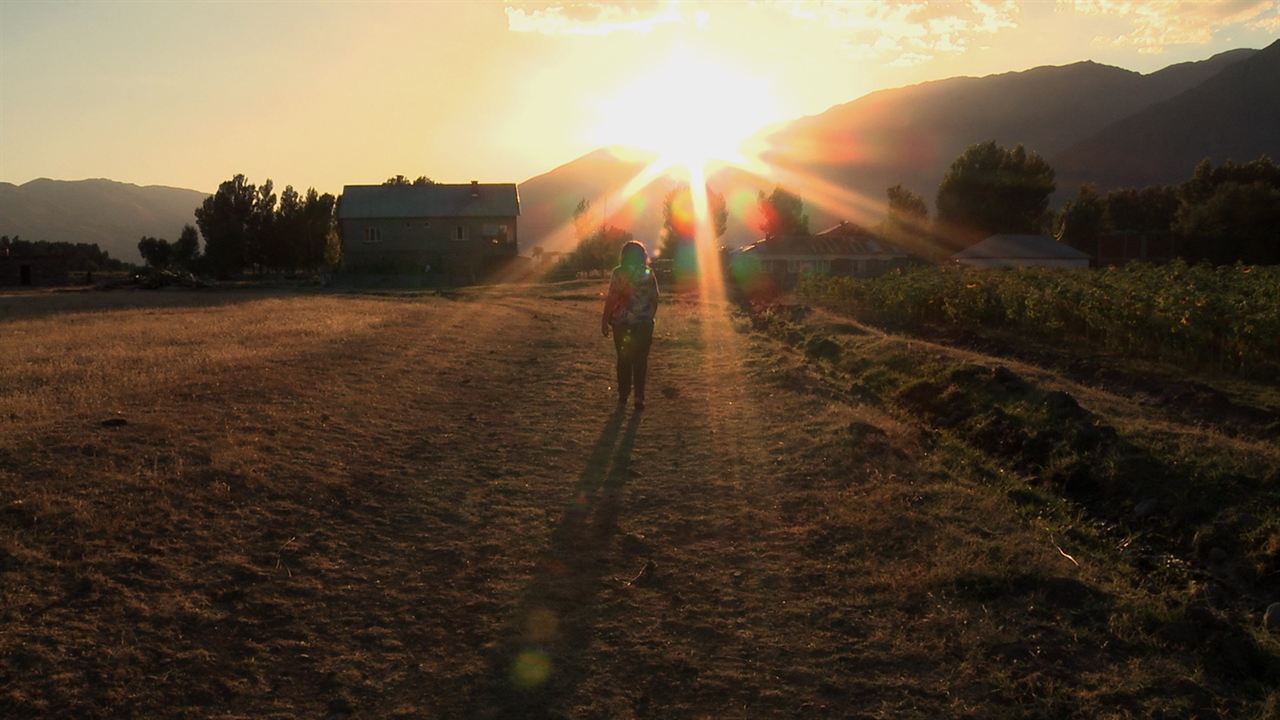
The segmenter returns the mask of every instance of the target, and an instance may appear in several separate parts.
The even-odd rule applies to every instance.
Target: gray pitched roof
[[[1088,259],[1090,256],[1066,244],[1044,235],[1018,234],[995,234],[953,255],[952,259]]]
[[[780,236],[759,241],[742,249],[742,253],[752,253],[761,256],[817,256],[840,257],[888,255],[906,257],[904,251],[865,228],[850,222],[842,222],[837,225],[810,236]]]
[[[425,185],[349,185],[344,187],[339,209],[339,217],[344,219],[373,218],[484,217],[488,216],[509,217],[519,216],[519,199],[516,185],[512,183],[493,184],[489,183],[447,184],[438,183]]]

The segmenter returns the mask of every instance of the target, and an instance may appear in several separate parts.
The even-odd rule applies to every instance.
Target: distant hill
[[[872,93],[813,116],[801,118],[773,129],[766,137],[764,159],[775,175],[805,198],[815,231],[843,219],[874,223],[881,216],[886,187],[901,183],[932,202],[945,169],[968,145],[990,139],[1006,145],[1021,143],[1051,160],[1124,119],[1188,92],[1261,52],[1243,48],[1217,55],[1203,61],[1180,63],[1146,75],[1092,62],[1043,67],[977,78],[958,77]],[[563,225],[579,198],[592,199],[640,169],[599,150],[522,184],[521,245],[527,248],[541,241],[549,249],[560,249],[570,242],[564,234],[552,235],[546,229]],[[774,183],[738,170],[723,170],[710,176],[711,185],[729,197],[731,209],[751,200],[759,188],[771,188]],[[647,210],[624,218],[638,238],[653,246],[661,223],[660,201],[669,181],[643,193],[635,204]],[[757,236],[750,217],[741,212],[731,221],[724,243],[736,246]],[[1259,123],[1255,135],[1269,127]]]
[[[1115,122],[1061,152],[1050,161],[1058,169],[1061,189],[1071,190],[1087,180],[1104,189],[1158,183],[1175,183],[1188,178],[1198,161],[1210,156],[1216,164],[1229,159],[1244,163],[1264,154],[1280,160],[1280,40],[1186,90]]]
[[[958,77],[872,93],[819,114],[776,126],[760,137],[770,176],[804,197],[814,231],[846,219],[872,224],[881,217],[886,187],[901,183],[932,202],[945,169],[967,145],[991,139],[1005,145],[1020,143],[1048,158],[1058,172],[1060,198],[1086,179],[1107,187],[1177,181],[1186,177],[1201,157],[1247,161],[1264,152],[1280,158],[1280,41],[1263,50],[1236,49],[1202,61],[1182,63],[1146,75],[1089,61],[980,77]],[[139,261],[135,245],[142,234],[174,239],[207,194],[178,188],[133,185],[105,180],[62,181],[39,179],[20,186],[0,182],[0,233],[32,239],[95,243],[120,259]],[[661,200],[675,182],[663,176],[624,200],[618,193],[653,159],[614,149],[600,149],[521,183],[520,247],[526,252],[534,246],[560,251],[573,246],[571,215],[580,199],[589,199],[596,221],[603,214],[653,248],[661,225]],[[712,172],[708,182],[727,197],[731,214],[724,243],[733,247],[757,238],[754,198],[759,190],[771,190],[775,182],[734,167]]]
[[[604,210],[605,198],[621,190],[634,175],[642,170],[652,158],[629,156],[608,148],[601,148],[545,173],[526,180],[518,186],[521,208],[519,223],[519,244],[525,253],[537,244],[548,250],[567,249],[573,242],[572,214],[582,199],[591,199],[595,218]]]
[[[19,185],[0,183],[0,234],[34,240],[94,243],[115,258],[131,262],[141,262],[136,243],[144,235],[176,239],[184,224],[194,224],[194,210],[209,194],[193,190],[161,186],[141,186],[104,179],[66,181],[41,178]]]
[[[602,148],[520,184],[521,216],[519,222],[521,251],[526,252],[536,245],[548,250],[567,250],[575,243],[572,213],[582,199],[590,200],[589,215],[593,224],[606,219],[609,223],[624,228],[651,247],[655,247],[662,224],[662,203],[666,194],[678,184],[670,177],[659,177],[627,198],[622,198],[621,193],[631,180],[642,172],[654,158],[639,153],[612,148]],[[730,214],[726,238],[750,238],[755,230],[748,226],[754,218],[755,195],[758,190],[773,187],[767,182],[741,170],[725,169],[713,174],[710,181],[714,188],[733,188],[737,196],[725,198],[732,208],[736,201],[739,212]]]

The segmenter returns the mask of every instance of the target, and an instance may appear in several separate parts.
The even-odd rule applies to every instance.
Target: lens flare
[[[644,74],[603,93],[597,108],[600,117],[594,142],[603,145],[621,145],[644,149],[660,156],[655,162],[664,172],[672,168],[696,168],[705,174],[709,165],[716,161],[737,165],[745,165],[743,146],[763,127],[784,117],[774,98],[769,78],[728,64],[721,58],[683,46],[676,46],[665,61],[653,65]]]
[[[550,658],[544,651],[534,648],[527,648],[518,654],[512,665],[510,676],[513,685],[519,689],[524,690],[534,689],[547,681],[551,674],[552,666]]]

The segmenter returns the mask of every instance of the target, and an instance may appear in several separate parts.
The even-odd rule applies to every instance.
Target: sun
[[[718,59],[684,48],[676,48],[669,57],[640,76],[613,89],[605,91],[599,104],[600,120],[595,139],[599,144],[632,148],[655,156],[654,171],[679,175],[686,180],[706,176],[714,164],[749,166],[755,158],[748,142],[763,128],[781,118],[767,78],[755,76]]]

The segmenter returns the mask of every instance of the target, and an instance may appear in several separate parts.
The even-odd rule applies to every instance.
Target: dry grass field
[[[1280,524],[1255,506],[1276,498],[1280,457],[1271,426],[1230,416],[1219,425],[1166,399],[953,345],[890,334],[821,312],[750,315],[670,301],[659,309],[647,410],[613,413],[611,342],[599,336],[596,283],[432,293],[134,292],[0,295],[0,717],[263,718],[1280,717],[1276,638],[1260,622],[1280,564]],[[1077,457],[1030,463],[1031,442],[1012,449],[991,434],[1042,419],[1046,407],[1099,437]],[[1196,532],[1217,496],[1254,521],[1230,545]],[[1222,457],[1211,498],[1169,468]],[[1133,453],[1152,460],[1139,493],[1117,489]],[[975,409],[1000,403],[999,423]],[[1121,469],[1088,474],[1089,461]]]

